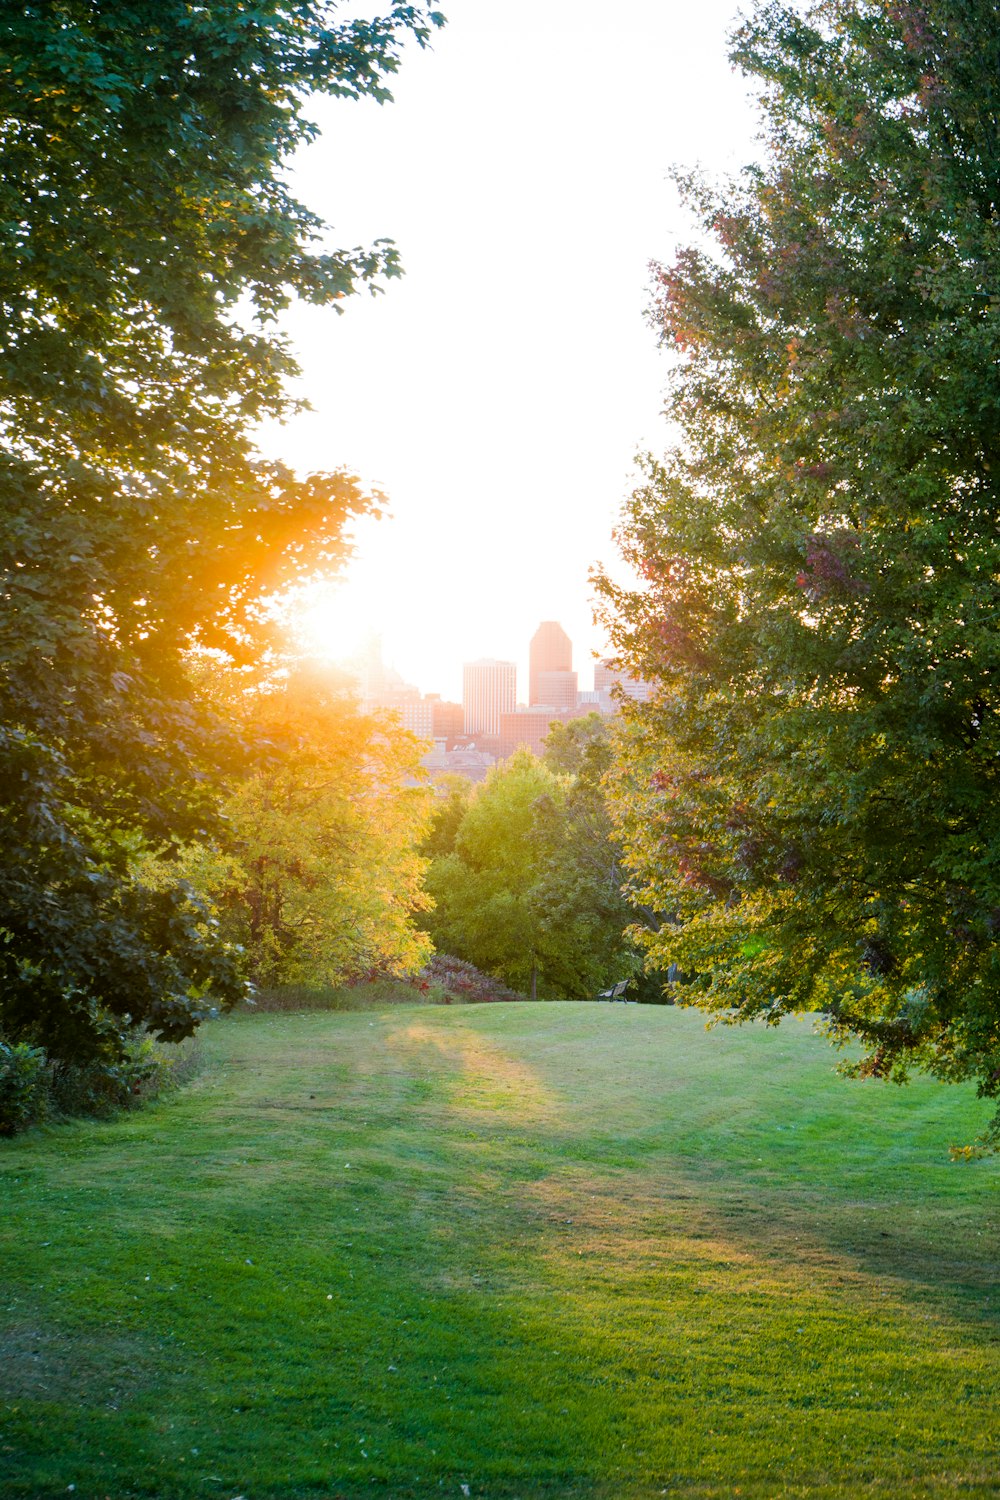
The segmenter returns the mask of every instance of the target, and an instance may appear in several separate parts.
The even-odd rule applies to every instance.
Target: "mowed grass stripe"
[[[833,1055],[808,1025],[706,1032],[699,1016],[671,1009],[550,1004],[233,1018],[207,1029],[205,1072],[167,1106],[108,1125],[75,1125],[0,1147],[0,1495],[93,1497],[332,1497],[462,1495],[512,1497],[998,1495],[997,1410],[1000,1374],[996,1248],[998,1163],[952,1164],[946,1144],[974,1136],[986,1112],[968,1091],[920,1082],[906,1090],[833,1078]]]

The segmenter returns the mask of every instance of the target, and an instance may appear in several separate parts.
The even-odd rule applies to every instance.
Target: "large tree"
[[[6,834],[0,858],[0,1031],[35,1035],[61,1056],[94,1050],[130,1021],[145,1020],[166,1038],[185,1034],[211,1000],[232,999],[240,982],[204,908],[181,883],[145,885],[135,874],[135,855],[170,854],[210,832],[217,800],[212,776],[231,745],[194,700],[186,662],[193,647],[243,661],[259,650],[258,599],[343,558],[343,521],[371,502],[348,474],[298,476],[254,452],[253,426],[290,409],[285,382],[296,366],[274,320],[294,297],[327,304],[399,270],[390,244],[345,251],[329,248],[327,227],[290,195],[284,170],[291,154],[314,135],[307,104],[311,92],[384,99],[406,35],[425,41],[439,15],[396,2],[380,20],[342,20],[330,0],[37,0],[0,11],[0,434],[0,801]]]
[[[233,782],[223,807],[231,833],[226,849],[194,848],[184,857],[185,871],[218,911],[223,930],[246,951],[249,978],[258,986],[293,984],[328,986],[376,974],[411,975],[430,957],[430,942],[415,926],[415,916],[431,905],[422,885],[427,862],[417,851],[430,817],[432,794],[420,779],[423,742],[400,727],[391,714],[365,714],[330,672],[302,668],[243,694],[240,713],[258,750],[256,766]]]
[[[617,815],[641,899],[670,919],[645,939],[660,965],[677,961],[692,980],[685,995],[724,1017],[776,1019],[801,1007],[825,1011],[835,1036],[866,1043],[862,1072],[902,1077],[911,1063],[1000,1092],[1000,211],[1000,11],[984,0],[831,0],[805,7],[769,3],[735,35],[733,59],[759,85],[765,127],[762,160],[722,189],[690,179],[687,192],[700,221],[697,242],[657,274],[656,322],[675,357],[667,408],[678,439],[630,501],[621,535],[644,586],[622,592],[605,580],[623,658],[657,685],[651,703],[632,709],[617,773]]]
[[[437,907],[427,917],[427,927],[436,946],[535,996],[586,998],[630,973],[636,967],[635,950],[623,935],[632,914],[622,899],[614,846],[610,843],[600,789],[592,779],[557,774],[525,749],[493,769],[482,786],[474,789],[456,824],[453,813],[461,806],[454,796],[440,808],[432,845],[439,851],[428,872],[427,887]],[[585,739],[562,742],[561,759],[587,761]],[[440,836],[447,827],[453,829],[450,850]]]

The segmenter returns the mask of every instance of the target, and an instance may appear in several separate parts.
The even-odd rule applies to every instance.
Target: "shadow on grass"
[[[274,1173],[206,1217],[187,1204],[189,1227],[177,1242],[160,1240],[153,1282],[132,1321],[157,1348],[176,1324],[186,1332],[162,1369],[173,1376],[169,1407],[145,1379],[124,1413],[62,1405],[57,1423],[37,1421],[54,1407],[21,1401],[34,1458],[12,1496],[48,1494],[38,1476],[97,1495],[109,1479],[102,1453],[121,1457],[116,1496],[214,1493],[219,1484],[261,1500],[445,1493],[503,1497],[720,1496],[945,1494],[959,1474],[963,1494],[993,1494],[991,1429],[998,1382],[961,1331],[948,1287],[937,1309],[949,1322],[944,1358],[937,1324],[898,1296],[877,1302],[879,1289],[798,1222],[794,1245],[784,1202],[694,1191],[683,1170],[652,1193],[640,1175],[532,1170],[523,1148],[481,1134],[482,1157],[473,1173],[460,1139],[391,1162],[352,1151],[352,1171],[325,1185],[322,1171],[293,1183]],[[71,1463],[63,1455],[68,1430],[75,1449]],[[127,1293],[114,1310],[128,1321]]]
[[[894,1161],[901,1130],[929,1142],[937,1129],[918,1097],[888,1104],[858,1143],[855,1093],[823,1104],[772,1087],[764,1070],[737,1075],[719,1049],[691,1049],[668,1081],[634,1049],[627,1078],[608,1043],[570,1057],[557,1015],[534,1009],[530,1043],[516,1041],[517,1014],[441,1016],[441,1037],[424,1035],[432,1017],[362,1019],[327,1031],[308,1023],[240,1028],[216,1093],[178,1106],[177,1122],[138,1121],[111,1161],[112,1134],[88,1137],[86,1172],[46,1162],[51,1181],[33,1201],[31,1232],[54,1249],[35,1249],[20,1270],[57,1353],[63,1325],[111,1338],[111,1365],[131,1338],[154,1350],[170,1396],[143,1381],[123,1413],[25,1387],[4,1418],[2,1441],[16,1457],[10,1497],[76,1493],[177,1498],[216,1493],[277,1500],[453,1495],[635,1500],[662,1494],[704,1497],[996,1495],[992,1416],[1000,1395],[991,1240],[979,1197],[997,1181],[992,1164],[955,1165],[918,1151]],[[595,1104],[594,1077],[610,1078],[620,1093]],[[619,1017],[598,1020],[600,1038],[619,1036]],[[745,1037],[731,1055],[759,1064]]]

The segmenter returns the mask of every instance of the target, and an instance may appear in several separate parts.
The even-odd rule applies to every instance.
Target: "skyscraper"
[[[618,687],[626,697],[640,703],[648,701],[652,690],[651,685],[646,681],[631,676],[611,659],[606,658],[599,661],[595,666],[594,683],[602,708],[609,713],[615,711],[617,705],[612,696],[612,689]]]
[[[562,711],[574,710],[577,706],[578,690],[577,672],[567,671],[540,671],[536,676],[537,704]]]
[[[544,702],[540,678],[542,673],[572,673],[572,644],[567,634],[556,621],[541,622],[531,641],[529,657],[529,706]]]
[[[514,710],[516,701],[516,663],[491,659],[481,659],[463,666],[463,695],[465,735],[499,736],[500,714]]]

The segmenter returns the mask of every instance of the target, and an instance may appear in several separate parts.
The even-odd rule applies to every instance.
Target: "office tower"
[[[358,682],[362,703],[369,704],[376,702],[386,689],[386,670],[382,659],[381,636],[370,631],[363,646],[351,663],[351,669]]]
[[[561,711],[572,711],[577,707],[578,685],[577,673],[572,671],[539,671],[537,675],[536,685],[538,694],[537,704]]]
[[[463,698],[465,735],[499,735],[500,715],[514,709],[516,701],[516,663],[491,659],[481,659],[463,666]]]
[[[531,640],[529,658],[529,706],[545,702],[541,694],[540,676],[544,673],[572,673],[572,644],[567,634],[557,622],[547,621],[540,624]]]
[[[437,695],[428,695],[433,711],[433,738],[452,739],[464,735],[464,708],[459,704],[442,700]]]
[[[425,700],[417,699],[409,701],[401,702],[395,710],[403,727],[422,739],[430,740],[434,737],[433,718],[433,705]]]
[[[614,712],[618,704],[612,696],[612,688],[619,687],[626,697],[640,703],[648,701],[652,690],[651,684],[643,680],[630,676],[611,659],[605,658],[595,665],[594,679],[595,689],[599,696],[601,704],[607,711]]]

